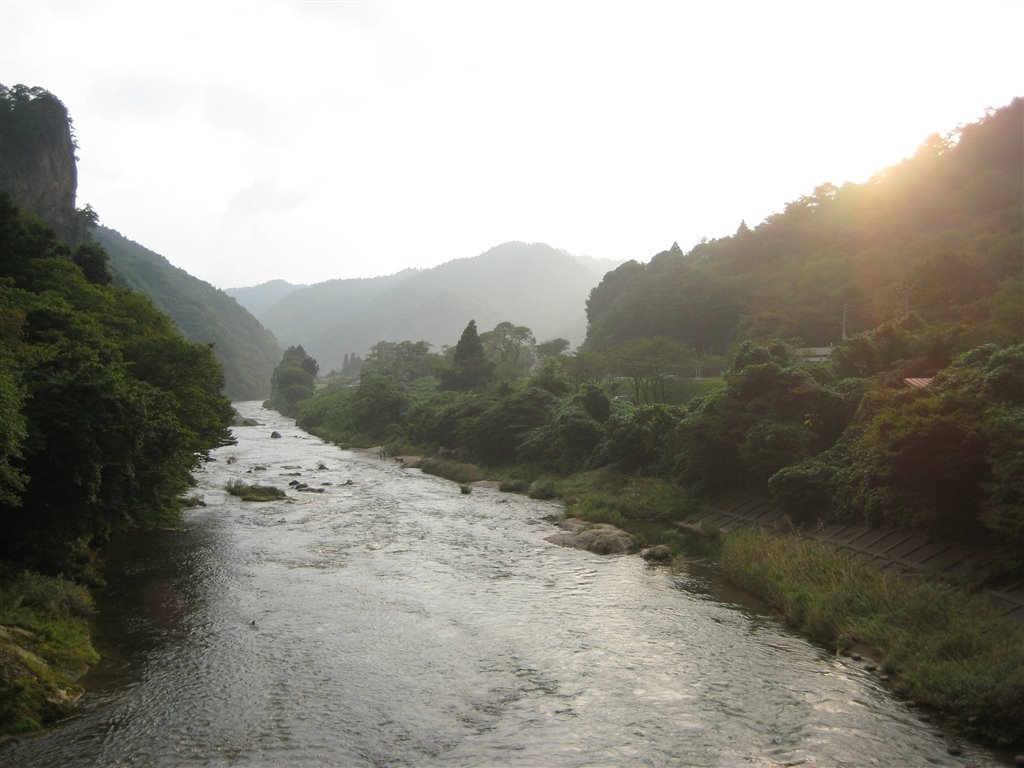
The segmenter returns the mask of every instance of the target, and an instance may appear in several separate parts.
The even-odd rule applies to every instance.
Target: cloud
[[[265,96],[260,97],[243,90],[221,86],[212,86],[203,93],[201,113],[203,120],[213,128],[234,133],[245,137],[255,142],[269,142],[277,144],[285,140],[287,134],[286,119],[286,110]]]
[[[92,107],[102,111],[111,119],[137,118],[148,121],[162,120],[181,112],[193,97],[188,88],[183,84],[164,77],[134,73],[107,76],[95,81],[91,90]]]
[[[308,193],[297,189],[284,186],[279,179],[272,177],[259,177],[235,192],[226,203],[223,220],[231,228],[244,226],[256,219],[263,219],[269,216],[281,216],[301,206],[308,197]]]

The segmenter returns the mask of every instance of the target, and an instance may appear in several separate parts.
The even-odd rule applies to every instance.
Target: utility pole
[[[849,304],[845,301],[843,306],[842,325],[842,332],[841,337],[844,342],[847,340],[847,319]]]

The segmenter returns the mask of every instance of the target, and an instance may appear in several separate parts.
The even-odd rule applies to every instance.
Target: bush
[[[537,462],[554,471],[566,474],[591,465],[592,458],[604,435],[602,426],[577,401],[562,402],[556,409],[551,419],[525,436],[518,450],[520,458]]]
[[[677,407],[657,404],[615,410],[607,422],[607,455],[618,468],[627,472],[639,470],[653,472],[666,468],[672,460],[669,442],[683,414]]]
[[[557,401],[551,393],[544,389],[530,388],[499,399],[474,418],[466,418],[459,425],[456,433],[460,447],[465,447],[472,455],[489,464],[505,463],[514,460],[521,443],[528,432],[547,423],[552,409]]]
[[[771,477],[768,484],[770,493],[782,509],[796,524],[804,524],[819,520],[828,520],[831,516],[832,497],[836,466],[832,462],[819,456],[796,465],[782,468]]]
[[[550,479],[540,479],[532,483],[529,488],[528,494],[530,498],[541,500],[549,500],[557,497],[556,485],[554,481]]]

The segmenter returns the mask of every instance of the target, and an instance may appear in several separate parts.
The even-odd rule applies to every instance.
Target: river
[[[109,552],[110,586],[99,591],[95,636],[105,659],[88,675],[80,714],[38,736],[7,745],[0,753],[4,768],[45,766],[646,766],[955,766],[996,764],[993,755],[968,745],[963,756],[948,756],[944,738],[886,690],[862,664],[833,656],[786,631],[777,621],[721,599],[700,574],[675,573],[632,556],[603,557],[549,544],[557,505],[481,487],[463,495],[457,484],[371,456],[344,451],[303,433],[291,421],[253,402],[235,406],[262,426],[237,428],[238,445],[220,448],[197,478],[206,506],[187,511],[184,529],[126,538]],[[231,478],[285,487],[295,479],[322,493],[290,491],[287,502],[245,503],[223,491]]]

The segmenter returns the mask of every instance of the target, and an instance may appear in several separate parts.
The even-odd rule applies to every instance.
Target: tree
[[[452,367],[442,372],[441,385],[442,389],[459,390],[468,390],[481,387],[490,381],[494,367],[494,363],[488,360],[474,320],[470,320],[463,332],[454,350]]]
[[[398,382],[408,383],[420,378],[432,375],[439,364],[439,356],[430,352],[431,345],[425,341],[407,341],[393,342],[381,341],[374,345],[366,359],[363,368],[364,372],[376,375],[389,377]],[[349,365],[347,356],[345,366]]]
[[[692,369],[693,353],[691,349],[671,339],[662,337],[647,339],[635,339],[618,345],[609,352],[608,356],[613,374],[628,377],[633,383],[635,401],[647,403],[665,401],[665,382],[667,377],[685,375]]]
[[[177,500],[211,448],[230,443],[231,405],[220,395],[224,375],[209,346],[187,343],[147,298],[86,278],[67,246],[56,239],[52,230],[22,215],[6,195],[0,194],[0,368],[0,556],[27,568],[79,577],[88,572],[94,548],[123,528],[173,521],[181,508]],[[103,252],[89,248],[90,257],[102,264]]]
[[[74,262],[80,267],[87,280],[95,284],[108,285],[114,280],[109,267],[108,255],[101,246],[93,242],[87,242],[79,246],[75,251],[73,257]]]
[[[363,439],[376,440],[383,440],[387,438],[388,428],[400,422],[407,403],[406,398],[393,380],[385,377],[364,374],[352,402],[354,421]]]
[[[542,363],[550,358],[560,357],[566,355],[570,348],[570,341],[560,337],[538,343],[534,348],[534,352],[538,359],[538,361]]]
[[[580,349],[566,359],[566,370],[569,377],[577,387],[588,385],[598,385],[608,372],[608,361],[605,355],[584,349]]]
[[[271,383],[272,388],[270,398],[264,403],[265,407],[272,408],[288,416],[298,416],[298,404],[312,397],[315,391],[315,382],[319,367],[317,361],[306,353],[303,346],[291,346],[283,353],[281,361],[273,373]]]
[[[532,331],[524,326],[517,326],[510,322],[505,321],[500,323],[492,330],[481,335],[480,339],[490,359],[494,361],[497,374],[501,379],[513,379],[518,377],[533,365],[533,357],[530,351],[535,341]]]

